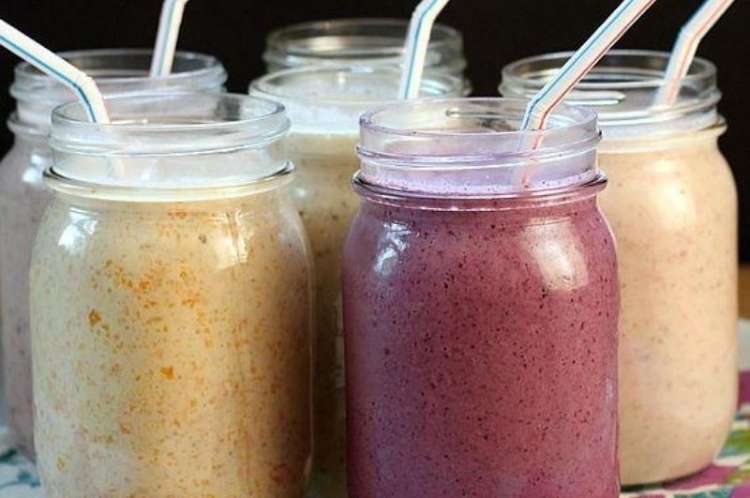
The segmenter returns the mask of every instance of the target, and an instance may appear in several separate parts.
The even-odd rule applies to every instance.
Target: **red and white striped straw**
[[[609,17],[546,85],[531,101],[528,106],[520,129],[526,131],[544,128],[551,114],[575,86],[601,59],[609,50],[657,0],[625,0]]]
[[[705,36],[713,27],[732,4],[734,0],[706,0],[702,6],[682,28],[675,44],[665,73],[664,84],[657,94],[653,104],[661,106],[672,106],[679,96],[681,82],[687,74],[701,42]]]

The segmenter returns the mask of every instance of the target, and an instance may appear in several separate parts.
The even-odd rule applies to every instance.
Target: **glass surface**
[[[359,150],[363,165],[354,182],[364,201],[353,223],[344,248],[343,301],[346,350],[349,495],[409,498],[427,496],[493,496],[618,497],[619,487],[617,460],[617,344],[618,288],[614,240],[595,200],[605,181],[597,171],[594,150],[599,137],[593,112],[563,106],[551,120],[551,130],[528,133],[516,131],[528,101],[493,99],[449,100],[396,104],[364,116]],[[542,141],[537,148],[519,152],[519,144]]]
[[[716,85],[716,67],[710,62],[697,57],[680,86],[680,94],[674,106],[654,106],[654,99],[663,84],[669,53],[649,51],[612,50],[575,90],[569,100],[598,111],[604,137],[599,150],[599,162],[611,181],[599,199],[617,239],[622,301],[620,324],[620,462],[623,485],[660,482],[694,473],[710,464],[728,435],[736,409],[737,389],[737,194],[730,169],[716,142],[726,127],[716,108],[721,95]],[[516,96],[535,92],[564,62],[569,54],[550,54],[517,61],[503,68],[502,94]]]
[[[31,263],[30,292],[38,466],[47,497],[96,496],[123,498],[135,496],[302,497],[307,490],[312,448],[312,304],[310,255],[304,229],[289,196],[290,167],[278,146],[289,124],[280,105],[245,96],[200,93],[152,97],[109,99],[108,106],[115,125],[88,124],[78,103],[58,109],[53,120],[52,141],[57,161],[44,175],[55,194],[39,226]],[[141,180],[119,176],[118,167]]]

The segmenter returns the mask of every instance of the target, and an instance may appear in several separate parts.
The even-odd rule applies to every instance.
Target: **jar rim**
[[[694,131],[713,126],[720,118],[716,109],[721,96],[716,84],[717,74],[715,65],[706,59],[695,58],[687,75],[679,82],[680,93],[675,103],[668,106],[660,104],[655,99],[665,83],[664,77],[671,53],[649,50],[611,50],[574,89],[565,101],[571,104],[585,106],[596,110],[606,139],[624,139],[655,135],[663,135],[681,131]],[[499,88],[501,94],[510,97],[530,97],[536,94],[557,72],[573,53],[569,52],[558,52],[524,58],[506,65],[502,71],[502,81]]]
[[[433,105],[446,107],[447,112],[451,111],[450,105],[465,104],[490,107],[494,104],[512,104],[516,110],[525,109],[529,101],[525,99],[490,97],[474,97],[459,99],[452,98],[438,99],[424,99],[400,102],[378,107],[367,112],[361,116],[360,123],[363,139],[359,149],[360,153],[368,156],[382,154],[382,151],[368,149],[365,138],[370,138],[378,135],[382,137],[422,138],[436,140],[480,140],[485,141],[500,138],[507,140],[515,139],[518,144],[524,136],[539,137],[542,147],[535,150],[534,154],[544,154],[550,147],[550,140],[557,147],[559,139],[558,135],[576,130],[582,131],[585,136],[582,140],[572,142],[572,146],[583,147],[594,145],[598,142],[598,133],[596,133],[597,115],[589,109],[561,103],[552,114],[547,128],[540,130],[521,131],[517,129],[505,129],[446,132],[442,130],[416,130],[405,127],[398,127],[386,125],[379,122],[384,116],[413,112],[420,106]],[[493,164],[498,159],[482,154],[477,155],[461,155],[431,156],[429,162],[439,158],[441,163],[452,162],[483,162],[482,157]],[[410,158],[401,155],[401,160],[419,162],[421,155],[416,155]],[[501,114],[491,115],[489,109],[486,119],[510,118]],[[521,149],[516,154],[525,157],[530,153]],[[514,116],[519,122],[523,115]],[[483,119],[483,115],[476,118]]]
[[[267,49],[264,55],[264,60],[273,62],[281,57],[273,54],[283,54],[287,56],[303,58],[324,58],[339,59],[357,56],[367,57],[382,56],[400,56],[403,52],[403,43],[408,27],[408,20],[393,18],[377,18],[347,18],[302,22],[283,27],[272,31],[266,38]],[[404,31],[404,37],[399,39],[399,43],[389,46],[363,47],[359,46],[349,49],[337,47],[335,51],[322,51],[318,48],[292,43],[307,38],[315,38],[315,36],[302,37],[307,31],[318,32],[345,32],[354,28],[359,29],[373,28],[377,29],[390,28]],[[463,37],[457,29],[444,24],[436,23],[433,27],[433,35],[430,41],[430,48],[439,50],[444,47],[454,46],[460,50],[463,45]]]
[[[358,178],[365,183],[412,195],[420,195],[476,198],[480,197],[527,196],[569,191],[593,180],[598,173],[595,160],[597,145],[600,139],[596,115],[592,110],[563,104],[557,107],[545,129],[524,131],[519,130],[530,100],[502,98],[469,98],[465,99],[426,99],[402,102],[371,110],[362,116],[360,122],[360,141],[357,151],[362,163]]]
[[[252,180],[214,185],[158,188],[115,185],[92,182],[67,176],[53,165],[43,172],[43,179],[45,184],[54,191],[77,197],[103,200],[115,202],[146,202],[150,203],[193,202],[224,200],[268,191],[285,186],[291,182],[294,169],[293,163],[286,161],[282,168],[266,175]]]
[[[50,144],[53,150],[93,155],[98,154],[111,156],[126,155],[191,155],[239,149],[264,145],[279,139],[288,131],[290,124],[283,105],[273,101],[240,94],[201,92],[170,92],[127,96],[105,97],[105,104],[111,114],[112,122],[106,124],[90,122],[83,106],[80,102],[71,102],[58,107],[53,111]],[[204,112],[225,110],[222,116],[214,118],[199,115],[186,109],[182,114],[180,106],[196,106],[200,104]],[[179,114],[166,115],[157,113],[166,106]],[[140,140],[129,148],[128,143],[136,138]],[[208,136],[206,140],[202,140],[203,134]],[[238,113],[235,117],[231,112]]]
[[[208,78],[220,85],[226,81],[227,73],[220,61],[215,56],[189,51],[176,51],[175,62],[177,66],[173,72],[166,76],[152,77],[148,74],[148,68],[144,66],[142,75],[133,69],[123,69],[113,65],[106,64],[107,60],[128,57],[141,57],[150,61],[152,49],[130,48],[107,48],[86,50],[66,51],[56,54],[69,61],[84,60],[94,60],[99,67],[98,69],[88,68],[86,64],[78,64],[77,67],[96,80],[100,85],[111,86],[147,84],[151,86],[158,86],[159,82],[168,82],[175,84],[181,81]],[[63,87],[58,81],[37,69],[28,62],[20,62],[14,69],[15,80],[11,87],[11,95],[17,99],[22,99],[32,92],[62,89]],[[196,66],[196,69],[184,70],[179,69],[182,63]],[[106,88],[101,91],[106,94]],[[53,99],[56,103],[59,99]]]

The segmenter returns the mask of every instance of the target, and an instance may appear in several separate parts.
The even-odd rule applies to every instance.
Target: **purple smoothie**
[[[619,301],[615,250],[611,232],[596,204],[596,193],[604,187],[602,176],[551,195],[465,199],[406,195],[359,181],[356,186],[364,201],[345,246],[343,269],[343,302],[347,374],[348,458],[349,495],[355,498],[479,497],[484,498],[617,498],[619,491],[617,455],[617,324]]]
[[[593,498],[616,497],[618,492],[616,446],[617,371],[616,366],[618,295],[613,241],[593,197],[560,205],[529,208],[521,211],[453,212],[423,210],[367,203],[354,223],[345,251],[344,296],[346,347],[350,495],[359,498],[476,497]]]

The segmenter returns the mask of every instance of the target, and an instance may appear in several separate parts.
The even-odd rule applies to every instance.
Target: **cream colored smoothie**
[[[346,497],[346,435],[343,333],[341,323],[341,259],[344,240],[360,202],[351,185],[352,176],[360,166],[355,151],[359,136],[358,118],[369,108],[376,107],[396,98],[400,73],[397,69],[305,68],[273,73],[251,84],[250,95],[263,96],[281,102],[286,106],[292,121],[292,129],[288,141],[289,154],[297,169],[291,192],[309,236],[314,257],[316,300],[316,357],[314,402],[315,442],[313,481],[313,496],[324,498]],[[454,77],[431,75],[424,80],[423,96],[458,96],[461,92],[461,81]]]
[[[32,258],[31,300],[38,465],[47,497],[179,498],[303,498],[307,490],[312,448],[312,344],[310,256],[303,226],[288,194],[291,168],[278,141],[289,126],[279,105],[246,97],[190,94],[184,96],[111,100],[109,109],[128,108],[150,116],[173,126],[113,125],[101,133],[78,121],[54,122],[52,144],[61,157],[44,177],[56,193],[43,218]],[[75,104],[58,112],[82,118]],[[128,151],[115,159],[102,156],[120,147]],[[80,153],[88,146],[100,151],[93,159]],[[116,171],[122,165],[127,173],[121,178]],[[202,106],[191,115],[183,110]]]
[[[51,112],[54,107],[75,98],[66,88],[24,62],[17,67],[11,93],[17,102],[17,109],[7,122],[15,137],[14,146],[0,162],[0,309],[2,329],[5,400],[8,408],[8,420],[16,447],[33,459],[33,409],[28,297],[29,293],[28,278],[32,245],[42,213],[51,195],[42,183],[42,172],[51,165],[52,154],[47,142]],[[174,72],[169,77],[152,79],[147,78],[151,57],[150,51],[123,49],[68,52],[62,54],[66,59],[95,77],[100,88],[107,95],[193,89],[200,90],[220,90],[226,78],[226,72],[219,61],[210,56],[180,52],[176,55]]]
[[[604,59],[571,97],[571,101],[597,108],[604,137],[599,150],[600,166],[609,176],[609,187],[599,199],[617,239],[622,303],[620,323],[620,430],[619,451],[622,483],[626,485],[666,480],[689,474],[708,465],[724,443],[735,413],[737,393],[737,198],[731,172],[716,143],[726,127],[715,109],[719,99],[713,64],[698,58],[682,85],[679,101],[672,108],[655,108],[651,106],[667,61],[667,54],[641,51],[615,51]],[[555,54],[516,62],[505,69],[501,90],[506,96],[529,93],[566,59],[564,55]]]

